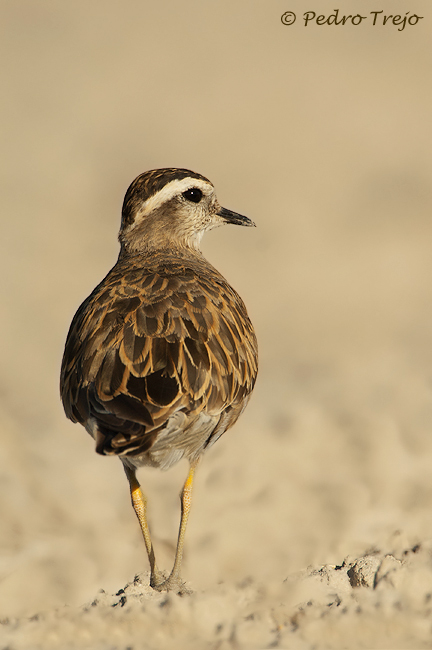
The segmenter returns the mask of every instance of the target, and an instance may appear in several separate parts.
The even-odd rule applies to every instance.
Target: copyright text
[[[337,26],[344,25],[350,25],[357,26],[367,22],[375,26],[392,26],[397,28],[397,31],[403,31],[405,27],[417,25],[424,17],[408,11],[404,14],[390,14],[384,13],[384,10],[371,11],[368,15],[355,14],[341,15],[339,9],[335,9],[330,15],[318,14],[313,11],[306,11],[302,17],[305,28],[311,24],[315,24],[319,26],[328,25],[333,25]],[[285,25],[291,25],[295,23],[297,17],[294,12],[288,11],[281,16],[281,22]]]

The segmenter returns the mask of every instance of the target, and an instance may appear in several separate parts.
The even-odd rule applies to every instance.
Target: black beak
[[[220,216],[228,223],[245,226],[254,226],[256,225],[252,220],[247,217],[232,211],[225,208],[221,208],[218,213],[219,217]]]

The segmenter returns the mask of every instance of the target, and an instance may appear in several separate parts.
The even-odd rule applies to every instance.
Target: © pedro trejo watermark
[[[372,11],[365,15],[359,14],[344,14],[336,8],[332,13],[327,15],[318,13],[314,11],[307,11],[302,15],[303,25],[306,27],[314,24],[320,26],[331,25],[336,26],[350,25],[357,26],[368,23],[374,26],[389,26],[396,27],[398,31],[403,31],[406,26],[413,26],[418,24],[424,17],[408,11],[404,14],[391,14],[381,10]],[[293,11],[287,11],[282,14],[281,19],[282,24],[287,25],[295,24],[297,17]]]

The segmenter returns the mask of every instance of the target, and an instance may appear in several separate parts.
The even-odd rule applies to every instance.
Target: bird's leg
[[[164,582],[165,577],[157,568],[153,546],[147,521],[146,511],[147,507],[147,500],[141,489],[140,485],[136,477],[136,470],[130,468],[124,465],[124,469],[129,482],[132,504],[140,525],[146,548],[149,560],[151,573],[150,580],[150,586],[155,588],[160,583]]]
[[[181,518],[175,557],[173,568],[168,579],[155,587],[158,590],[175,590],[182,594],[189,592],[184,586],[181,579],[181,567],[183,552],[185,534],[191,506],[191,502],[194,474],[198,464],[199,460],[191,462],[188,474],[182,490],[180,494],[181,504]]]

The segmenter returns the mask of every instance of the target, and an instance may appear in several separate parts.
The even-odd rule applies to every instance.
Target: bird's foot
[[[187,587],[185,583],[181,580],[180,576],[174,576],[170,575],[167,579],[157,583],[151,582],[151,587],[156,590],[161,592],[164,591],[172,591],[176,593],[181,596],[193,594],[193,591]]]
[[[157,569],[156,569],[152,571],[150,578],[150,586],[154,589],[158,590],[158,585],[165,583],[167,581],[167,577],[166,573]]]

